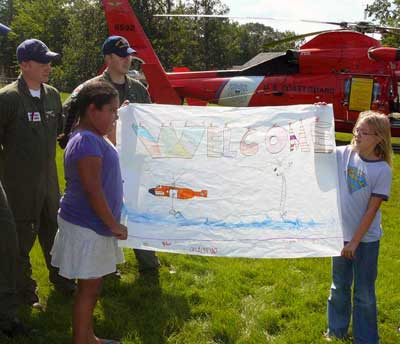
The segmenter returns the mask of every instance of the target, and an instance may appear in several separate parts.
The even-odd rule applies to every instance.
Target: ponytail
[[[118,97],[118,92],[110,82],[96,80],[85,82],[82,87],[78,87],[74,92],[69,102],[65,106],[64,110],[67,115],[65,121],[64,132],[58,137],[58,141],[61,148],[65,148],[68,142],[70,134],[74,127],[79,123],[79,119],[84,117],[87,109],[90,104],[94,104],[97,109],[101,109],[106,104],[110,103],[113,98]]]
[[[58,136],[57,140],[59,144],[59,146],[64,150],[69,140],[69,136],[72,130],[76,125],[78,121],[78,112],[76,98],[77,98],[77,94],[73,94],[68,102],[64,105],[63,110],[63,111],[65,115],[65,121],[63,133]]]

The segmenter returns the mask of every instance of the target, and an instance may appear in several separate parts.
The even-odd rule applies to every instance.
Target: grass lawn
[[[120,267],[123,273],[122,280],[108,279],[105,284],[102,297],[95,310],[95,328],[98,335],[105,338],[121,338],[123,343],[164,344],[170,343],[183,344],[221,344],[240,343],[245,344],[278,343],[282,344],[323,343],[322,334],[326,328],[326,302],[330,285],[330,259],[277,259],[273,260],[257,259],[212,258],[159,253],[162,264],[159,283],[152,283],[138,277],[136,261],[131,250],[125,250],[127,263]],[[400,253],[399,179],[400,155],[395,154],[394,177],[391,200],[383,206],[384,236],[382,240],[377,288],[379,313],[379,327],[382,344],[400,343],[400,335],[395,331],[400,322],[400,293],[399,289]],[[5,344],[42,343],[71,343],[71,311],[72,301],[56,293],[49,284],[43,258],[37,243],[32,251],[33,274],[39,285],[41,299],[46,308],[44,312],[21,308],[21,316],[26,322],[40,330],[41,336],[24,339],[7,340],[0,337],[0,342]],[[339,143],[348,142],[350,135],[338,134]],[[62,152],[58,151],[59,172],[62,177]],[[352,343],[334,341],[332,343]]]

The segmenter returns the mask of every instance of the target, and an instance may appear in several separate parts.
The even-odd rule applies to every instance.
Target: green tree
[[[47,44],[51,50],[61,52],[67,40],[67,33],[66,29],[68,22],[68,8],[69,2],[66,0],[33,0],[29,1],[21,0],[14,0],[13,5],[14,15],[12,23],[12,31],[9,38],[17,44],[28,38],[36,38],[41,40]]]
[[[382,25],[396,27],[400,27],[400,1],[398,0],[393,1],[387,0],[375,0],[372,4],[367,6],[367,10],[368,16],[377,21]],[[382,43],[389,46],[398,47],[400,44],[400,36],[388,33],[382,35]]]
[[[292,37],[296,34],[290,31],[282,32],[276,31],[270,27],[260,23],[249,23],[240,26],[240,61],[246,61],[264,51],[264,46],[271,44],[273,42]],[[290,41],[268,48],[268,51],[281,51],[283,52],[289,49],[296,47],[296,41]]]
[[[15,73],[13,66],[15,65],[15,45],[11,44],[10,40],[8,36],[0,36],[0,66],[1,68],[0,73],[9,76],[13,76]],[[0,22],[9,26],[11,26],[12,21],[13,17],[13,4],[12,0],[0,0]]]
[[[62,51],[63,53],[62,64],[53,72],[56,79],[56,83],[61,90],[71,91],[78,85],[84,81],[97,75],[103,63],[103,57],[101,51],[101,46],[108,34],[102,3],[100,0],[93,1],[83,0],[75,0],[69,2],[68,9],[68,23],[65,28],[67,35],[66,43]]]
[[[6,67],[6,73],[10,76],[16,76],[18,72],[18,66],[15,53],[18,45],[24,40],[28,38],[36,38],[45,42],[51,50],[61,52],[66,40],[65,41],[66,34],[65,27],[68,20],[65,8],[67,4],[67,0],[33,0],[29,1],[17,0],[1,0],[0,5],[1,19],[11,26],[12,31],[3,40],[4,47],[1,52],[1,60]]]

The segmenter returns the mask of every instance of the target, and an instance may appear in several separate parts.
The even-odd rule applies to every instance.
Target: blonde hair
[[[355,131],[361,123],[365,123],[373,130],[375,135],[380,138],[381,141],[376,145],[374,151],[377,156],[383,160],[385,160],[392,167],[392,155],[391,130],[390,121],[387,115],[378,112],[372,111],[365,111],[360,113],[356,123],[353,129],[353,134],[355,136]],[[352,147],[355,148],[355,139],[353,135],[351,143]]]

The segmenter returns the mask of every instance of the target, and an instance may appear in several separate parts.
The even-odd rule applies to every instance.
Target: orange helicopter
[[[149,85],[149,92],[154,102],[164,104],[182,104],[186,100],[189,105],[204,105],[208,103],[214,103],[224,106],[272,106],[302,104],[311,104],[322,102],[333,104],[336,131],[351,132],[360,112],[370,109],[389,114],[400,112],[400,49],[382,46],[379,41],[364,34],[369,32],[392,33],[400,33],[400,28],[384,27],[366,22],[349,23],[323,22],[329,24],[339,25],[341,29],[314,33],[318,35],[301,46],[299,50],[289,50],[285,53],[240,70],[227,70],[192,72],[182,68],[180,72],[166,73],[162,66],[132,9],[127,0],[102,0],[110,33],[126,37],[137,52],[136,57],[143,62],[142,69]],[[398,115],[390,115],[393,136],[400,136],[400,120]],[[292,38],[302,38],[307,35],[300,35]]]
[[[194,197],[204,197],[206,198],[208,194],[207,190],[205,190],[195,191],[189,188],[183,188],[174,186],[166,185],[159,185],[155,188],[151,188],[147,191],[152,194],[156,196],[165,197],[170,197],[180,199],[190,199]]]

